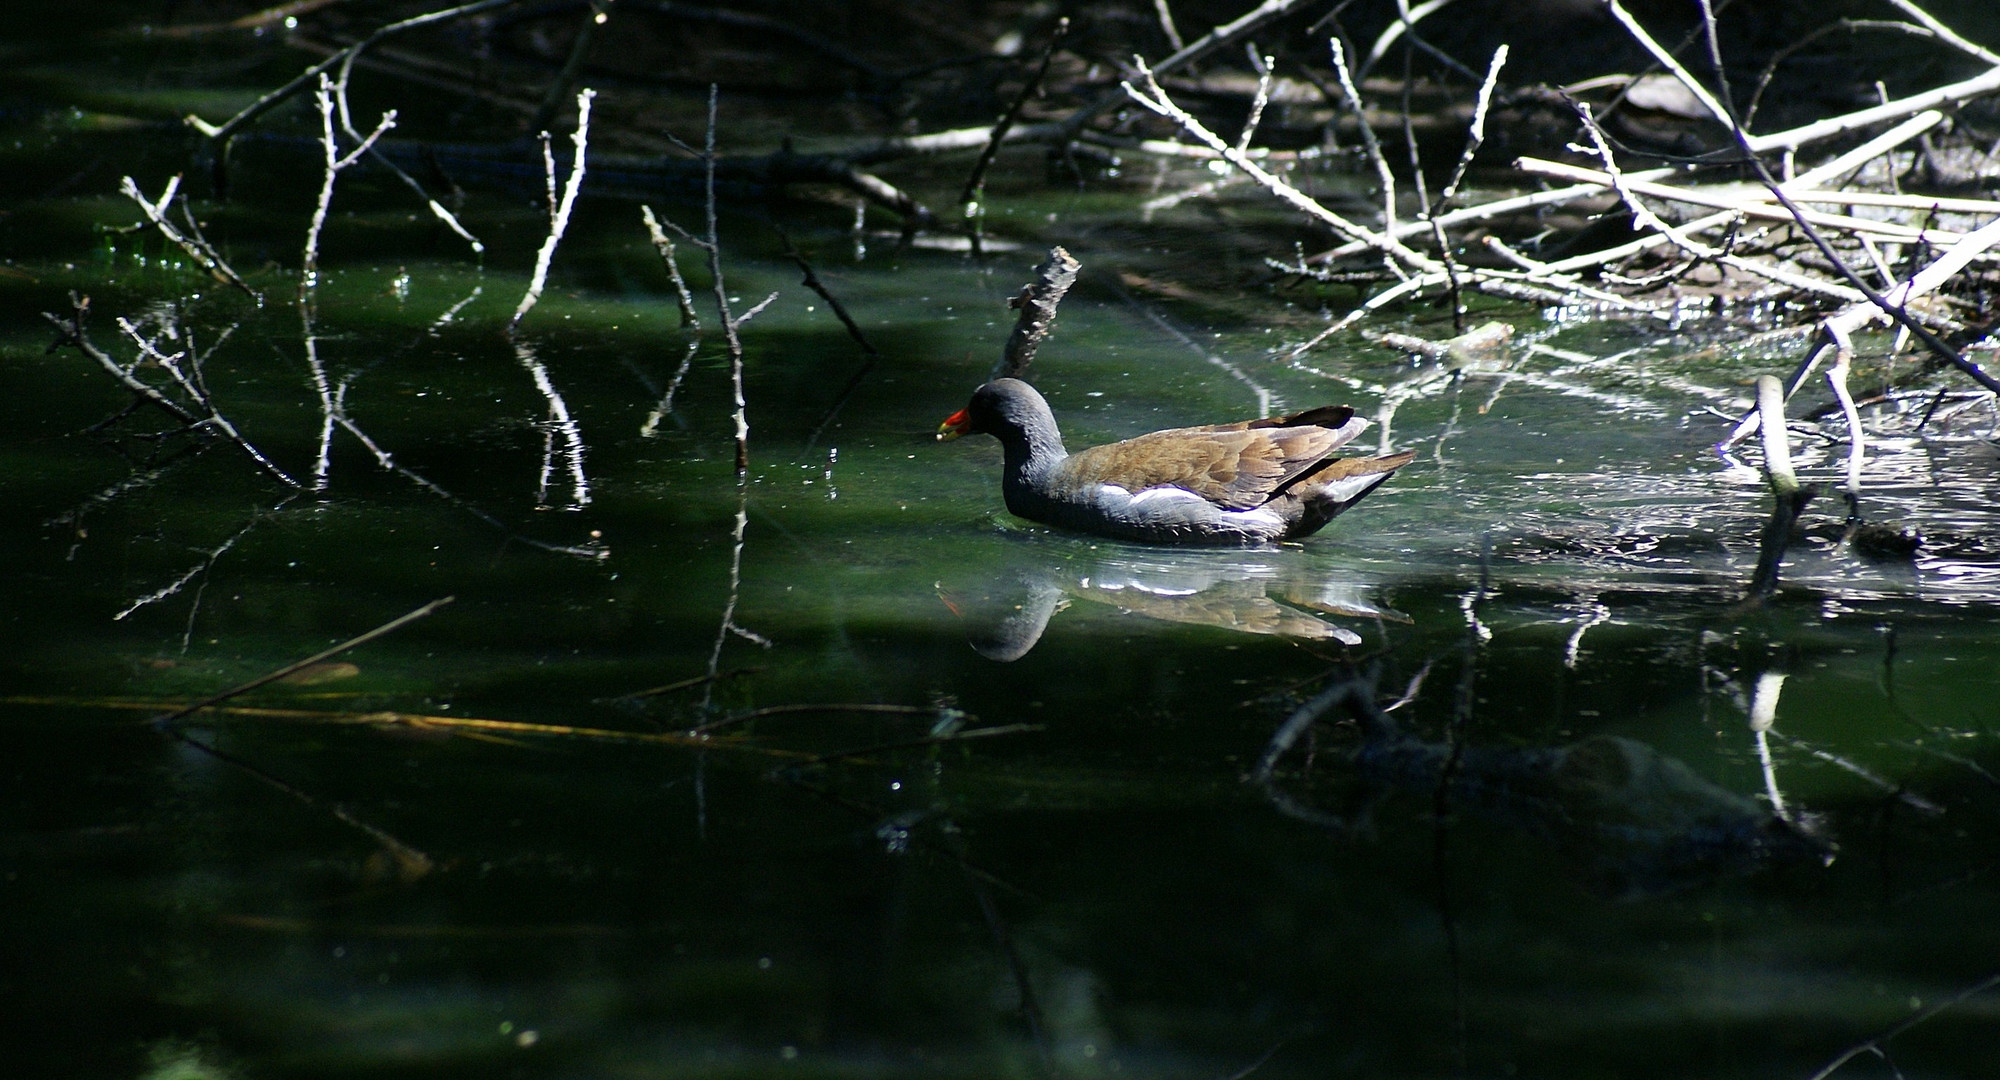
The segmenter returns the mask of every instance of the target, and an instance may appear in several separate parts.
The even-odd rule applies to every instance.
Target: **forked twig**
[[[571,137],[574,151],[570,172],[559,200],[553,197],[554,167],[548,151],[547,134],[543,134],[547,183],[550,189],[550,229],[539,251],[529,286],[508,324],[510,334],[538,301],[543,291],[552,259],[565,231],[585,174],[591,104],[596,91],[585,87],[576,96],[578,113],[577,126]]]
[[[1848,1049],[1813,1074],[1808,1080],[1826,1080],[1850,1061],[1859,1056],[1871,1053],[1881,1056],[1883,1045],[1905,1032],[1974,997],[2000,986],[2000,972],[1970,986],[1949,998],[1934,1003],[1916,1012],[1876,1035]]]
[[[121,192],[134,201],[153,225],[169,241],[178,246],[216,280],[235,286],[261,305],[262,296],[233,270],[211,244],[183,233],[166,218],[166,210],[178,192],[181,176],[177,174],[171,178],[157,201],[149,200],[141,191],[131,176],[121,177]]]
[[[395,126],[395,109],[384,113],[374,131],[363,139],[358,147],[344,156],[340,156],[334,132],[334,110],[332,82],[321,72],[315,98],[322,121],[321,140],[324,158],[323,180],[305,240],[299,289],[299,294],[302,301],[311,295],[318,282],[318,245],[325,223],[338,173],[354,164],[372,148],[382,135]]]

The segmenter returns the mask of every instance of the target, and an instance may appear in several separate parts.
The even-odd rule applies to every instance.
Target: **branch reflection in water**
[[[1641,899],[1675,893],[1707,883],[1790,865],[1831,863],[1835,846],[1798,814],[1782,815],[1750,796],[1724,788],[1644,742],[1604,733],[1559,746],[1453,745],[1425,739],[1397,724],[1377,705],[1371,678],[1355,677],[1336,684],[1301,708],[1278,729],[1252,777],[1282,813],[1352,836],[1368,833],[1375,811],[1398,789],[1427,797],[1446,785],[1451,807],[1548,840],[1592,893],[1614,899]],[[1341,814],[1319,808],[1305,790],[1313,781],[1310,763],[1296,771],[1280,770],[1281,762],[1321,719],[1343,704],[1358,727],[1362,740],[1345,756],[1359,785],[1356,808]]]
[[[1334,577],[1306,552],[1280,548],[1225,552],[1145,548],[1100,542],[1087,545],[1028,540],[999,560],[936,583],[940,599],[960,619],[973,650],[994,661],[1009,662],[1025,656],[1039,642],[1052,616],[1078,598],[1157,620],[1222,628],[1240,632],[1357,645],[1364,639],[1355,630],[1326,620],[1322,615],[1408,624],[1411,619],[1370,599],[1370,585],[1358,579]]]

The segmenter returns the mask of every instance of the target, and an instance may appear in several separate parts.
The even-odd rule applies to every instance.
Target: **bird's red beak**
[[[960,437],[967,433],[971,422],[968,409],[961,409],[945,419],[939,426],[936,435],[938,441],[949,441]]]

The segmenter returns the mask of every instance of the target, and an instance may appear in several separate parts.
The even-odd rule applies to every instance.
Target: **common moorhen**
[[[1032,386],[1006,377],[980,386],[967,407],[943,421],[936,435],[941,442],[970,433],[992,434],[1004,447],[1003,493],[1009,512],[1026,519],[1124,540],[1180,544],[1257,544],[1308,537],[1364,497],[1415,456],[1413,452],[1370,458],[1336,458],[1331,453],[1360,433],[1367,423],[1346,406],[1325,406],[1292,415],[1218,425],[1165,430],[1071,454],[1065,449],[1049,404]]]

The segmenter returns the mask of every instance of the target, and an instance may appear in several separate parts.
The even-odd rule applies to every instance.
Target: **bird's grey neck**
[[[1003,440],[1005,451],[1005,466],[1008,474],[1039,474],[1069,456],[1059,434],[1054,431],[1052,425],[1023,428],[1023,438],[1016,440]]]
[[[1068,455],[1060,436],[1053,429],[1053,425],[1047,425],[1042,430],[1026,429],[1022,439],[1003,440],[1004,456],[1003,493],[1010,510],[1020,516],[1041,519],[1039,511],[1050,500],[1044,489],[1049,475]]]

